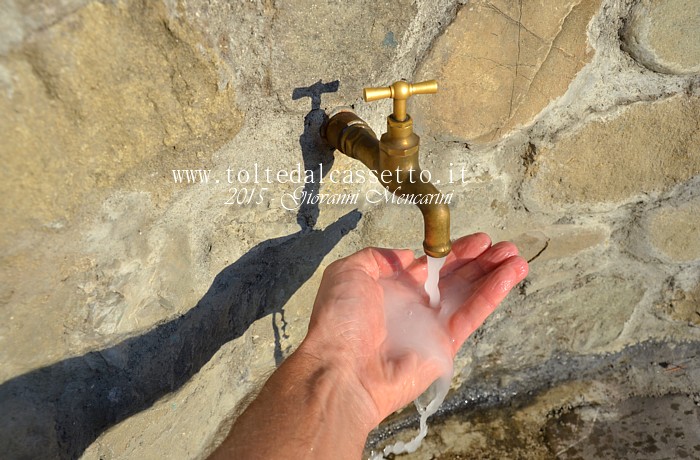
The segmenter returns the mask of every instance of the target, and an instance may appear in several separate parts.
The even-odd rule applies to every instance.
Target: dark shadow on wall
[[[300,87],[293,90],[292,99],[297,100],[307,97],[311,99],[311,109],[304,118],[304,129],[299,139],[304,169],[302,175],[304,181],[301,204],[297,212],[297,221],[303,235],[313,230],[319,217],[320,211],[318,204],[312,199],[318,195],[322,179],[332,167],[334,161],[333,148],[320,138],[320,127],[327,118],[326,113],[320,107],[322,94],[326,93],[337,92],[339,85],[338,79],[327,84],[320,80],[307,87]],[[282,349],[282,339],[287,339],[285,312],[283,308],[271,315],[271,321],[275,340],[274,357],[277,367],[281,364],[287,351]]]
[[[180,388],[209,361],[222,345],[240,336],[257,320],[269,315],[283,314],[283,307],[289,299],[316,270],[323,259],[344,236],[355,228],[361,217],[359,211],[352,211],[322,230],[306,228],[294,234],[264,241],[219,273],[202,299],[186,313],[139,336],[128,339],[114,346],[61,361],[14,378],[0,385],[0,457],[4,459],[71,459],[78,458],[91,443],[105,430],[152,405],[163,396]]]
[[[293,100],[309,97],[311,101],[311,109],[305,117],[304,124],[304,130],[299,139],[302,152],[304,171],[313,178],[304,185],[303,192],[305,197],[318,195],[322,178],[329,172],[333,165],[334,158],[333,153],[334,149],[320,139],[319,130],[326,117],[325,113],[320,107],[322,94],[338,91],[340,81],[336,80],[328,83],[324,83],[320,80],[311,86],[295,88],[292,95]],[[301,228],[302,232],[313,229],[319,217],[319,204],[304,200],[297,213],[297,221]]]

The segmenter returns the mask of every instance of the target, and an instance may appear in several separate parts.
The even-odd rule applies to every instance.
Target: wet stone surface
[[[700,351],[700,342],[680,344],[649,343],[628,348],[617,354],[585,357],[561,356],[551,359],[546,365],[526,370],[524,379],[499,387],[499,376],[473,375],[472,385],[464,385],[453,393],[435,418],[430,421],[429,434],[420,450],[414,454],[396,457],[408,459],[526,459],[546,460],[558,458],[587,460],[629,458],[653,460],[671,458],[697,458],[700,438],[700,393],[693,390],[695,381],[700,377],[700,369],[694,361]],[[368,444],[370,449],[407,436],[414,428],[416,418],[407,414],[395,418],[388,430],[377,430]]]
[[[660,397],[634,397],[615,405],[607,406],[591,406],[578,408],[547,423],[544,435],[545,441],[556,457],[564,459],[605,459],[628,458],[656,460],[673,458],[680,459],[691,459],[700,457],[700,406],[689,395],[669,395]]]

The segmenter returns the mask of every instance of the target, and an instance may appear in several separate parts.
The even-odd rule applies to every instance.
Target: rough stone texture
[[[514,240],[530,263],[530,274],[458,354],[452,393],[431,426],[430,437],[413,458],[625,457],[625,453],[672,458],[695,454],[700,337],[700,267],[696,220],[700,191],[700,80],[693,70],[693,3],[618,0],[547,2],[474,1],[298,2],[17,0],[0,3],[0,190],[2,194],[0,245],[0,406],[0,448],[3,458],[204,458],[267,376],[302,340],[323,269],[332,261],[370,245],[420,249],[422,220],[418,209],[359,200],[357,205],[284,206],[283,198],[300,187],[292,182],[227,182],[227,172],[323,167],[324,172],[366,171],[358,162],[328,148],[317,136],[326,108],[351,104],[380,134],[391,102],[361,103],[359,88],[399,80],[440,79],[440,92],[408,103],[421,139],[421,161],[443,191],[452,193],[452,234],[486,231],[496,240]],[[367,448],[415,434],[416,415],[411,406],[384,422],[371,436]],[[367,193],[372,184],[324,182],[306,186],[310,193]],[[174,184],[172,169],[211,169],[209,183]],[[623,421],[633,420],[644,443],[626,437]],[[653,50],[653,66],[632,49],[632,37],[642,50]],[[246,204],[229,204],[243,193],[256,199]],[[609,443],[606,432],[617,433],[619,442]]]
[[[3,227],[2,240],[10,233],[33,225],[62,226],[71,218],[73,209],[89,195],[94,196],[104,189],[119,187],[152,191],[155,177],[162,181],[173,164],[182,164],[182,156],[191,154],[190,162],[207,159],[202,150],[220,146],[236,133],[240,123],[232,86],[219,91],[216,65],[203,49],[197,49],[197,34],[187,25],[167,20],[164,6],[125,3],[115,6],[93,3],[28,40],[21,49],[9,57],[6,69],[14,75],[15,85],[1,96],[2,121],[3,157],[2,195],[6,198],[2,219],[15,225]],[[161,187],[159,192],[166,201],[169,193]]]
[[[551,148],[542,148],[537,153],[538,160],[530,171],[532,178],[525,189],[526,202],[534,208],[550,208],[563,205],[597,207],[599,203],[628,201],[642,194],[659,193],[700,174],[700,98],[694,97],[689,98],[681,95],[655,103],[639,103],[621,110],[619,114],[590,122],[582,129],[564,137]]]
[[[430,458],[444,460],[464,460],[493,458],[545,460],[554,458],[569,459],[591,459],[638,458],[658,460],[673,458],[696,458],[700,452],[699,410],[693,399],[685,395],[674,395],[657,398],[649,397],[631,398],[617,404],[593,404],[570,408],[553,410],[542,425],[543,417],[532,407],[488,412],[465,419],[453,417],[445,421],[445,429],[436,436],[429,437],[420,453],[400,457],[408,459]],[[568,388],[580,394],[581,388]]]
[[[270,58],[272,63],[270,76],[272,91],[284,95],[291,94],[294,88],[307,85],[306,75],[318,75],[329,81],[338,79],[343,90],[340,95],[333,94],[325,98],[325,104],[348,104],[354,102],[364,86],[373,86],[387,62],[392,60],[399,42],[404,40],[407,28],[416,11],[411,1],[404,0],[392,1],[333,2],[299,1],[282,1],[277,3],[272,33],[277,41],[272,49]],[[343,57],[339,59],[337,43],[344,43]],[[340,100],[339,96],[345,96],[345,100]]]
[[[583,228],[571,225],[557,225],[539,230],[531,230],[511,239],[519,249],[522,256],[530,261],[536,260],[543,262],[548,260],[565,258],[574,256],[587,249],[601,244],[606,238],[605,230],[601,228]]]
[[[700,410],[687,395],[673,395],[659,398],[632,398],[612,407],[598,408],[588,407],[578,408],[549,424],[545,436],[551,449],[557,457],[565,459],[586,458],[630,458],[663,459],[674,453],[676,458],[692,458],[700,454]]]
[[[476,361],[471,366],[518,368],[525,368],[558,353],[574,351],[580,355],[616,350],[627,344],[622,334],[644,294],[644,288],[629,281],[619,279],[613,276],[590,275],[577,286],[566,282],[532,294],[516,303],[508,303],[500,316],[493,318],[500,326],[496,330],[484,333],[486,337],[475,344],[472,352]],[[526,343],[533,336],[538,336],[537,345],[532,347],[510,348],[513,344]],[[473,367],[462,370],[466,374],[473,372]],[[534,322],[533,317],[541,319]]]
[[[532,1],[515,2],[479,0],[471,2],[461,10],[453,22],[438,40],[418,71],[419,79],[437,78],[444,83],[436,95],[419,98],[415,103],[417,117],[430,134],[450,138],[481,141],[496,141],[515,127],[526,124],[554,99],[562,95],[575,75],[592,58],[592,51],[587,44],[586,27],[601,2],[597,0],[577,0],[540,2]]]
[[[692,0],[642,0],[636,4],[630,15],[629,21],[623,33],[625,49],[641,64],[652,70],[665,73],[678,74],[690,74],[700,72],[700,4]]]
[[[662,207],[650,218],[649,231],[652,244],[668,258],[673,261],[682,262],[688,262],[700,259],[700,204],[700,200],[696,199],[675,207]]]
[[[34,33],[59,20],[63,17],[75,11],[86,4],[89,0],[65,0],[58,2],[38,2],[30,0],[16,0],[3,2],[0,6],[2,10],[0,33],[0,51],[3,55]],[[10,83],[8,80],[1,83]]]
[[[0,154],[3,164],[0,189],[5,203],[0,212],[4,224],[0,233],[5,280],[2,297],[5,301],[41,305],[47,321],[63,327],[49,328],[34,319],[29,309],[18,309],[4,327],[3,341],[13,342],[27,336],[37,337],[36,346],[52,351],[37,354],[35,347],[14,352],[24,369],[56,358],[67,351],[55,343],[65,341],[67,331],[82,328],[85,335],[75,340],[88,345],[94,337],[131,331],[135,324],[147,327],[163,319],[164,312],[173,310],[173,305],[197,301],[191,286],[180,281],[191,264],[182,230],[174,226],[149,240],[145,231],[152,223],[153,210],[167,205],[174,190],[168,182],[171,167],[187,164],[196,166],[238,131],[241,121],[232,87],[218,88],[217,61],[198,45],[197,31],[168,17],[162,4],[145,5],[132,2],[109,5],[94,2],[31,35],[2,61],[13,76],[13,87],[0,95],[2,144]],[[64,250],[81,238],[74,233],[97,215],[101,221],[80,248]],[[109,247],[116,252],[97,257],[89,253]],[[47,271],[42,246],[53,255]],[[156,277],[133,279],[135,269]],[[168,264],[173,270],[157,271],[157,263]],[[152,251],[159,246],[165,251],[157,257]],[[79,309],[71,309],[72,304],[84,305]]]
[[[591,458],[695,458],[697,451],[699,394],[688,391],[693,378],[697,378],[698,368],[685,366],[696,352],[696,348],[672,343],[667,346],[655,343],[626,349],[621,353],[596,357],[593,366],[562,356],[545,362],[546,369],[538,372],[551,375],[544,391],[508,397],[509,404],[499,404],[496,400],[468,401],[475,393],[461,394],[463,407],[457,415],[446,414],[440,417],[441,429],[429,434],[419,452],[399,458],[419,459],[430,458],[453,460],[496,458],[516,459]],[[473,387],[493,388],[494,377],[482,372],[479,377],[486,383],[472,382]],[[575,380],[562,382],[558,377],[563,374]],[[406,440],[410,432],[403,432],[398,436]],[[529,387],[534,383],[530,380],[524,386]]]
[[[666,290],[664,299],[657,304],[657,306],[665,317],[691,326],[700,326],[700,284],[695,287],[687,291],[672,285]]]

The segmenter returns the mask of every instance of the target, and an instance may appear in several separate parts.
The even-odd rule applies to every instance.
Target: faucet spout
[[[417,205],[423,215],[424,225],[424,234],[423,249],[428,256],[439,258],[444,257],[451,251],[450,228],[450,212],[446,198],[432,183],[424,179],[419,163],[419,138],[413,131],[413,121],[409,115],[405,113],[405,98],[400,108],[402,119],[397,119],[394,113],[387,118],[387,131],[379,140],[369,125],[350,110],[343,110],[331,116],[321,129],[321,134],[331,146],[345,154],[360,161],[367,166],[385,188],[396,196]],[[391,88],[396,85],[410,85],[405,82],[396,82]],[[422,88],[431,82],[415,85]]]
[[[424,252],[431,257],[440,258],[444,257],[451,251],[450,228],[450,211],[447,202],[438,202],[424,203],[418,202],[417,204],[423,216],[424,224],[424,240],[423,242]],[[443,196],[433,184],[428,182],[424,184],[423,190],[418,190],[422,187],[416,187],[415,194],[419,196],[427,196],[436,197],[435,200],[439,200]]]

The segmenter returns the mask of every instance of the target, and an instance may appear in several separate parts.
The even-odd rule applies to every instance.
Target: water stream
[[[452,355],[445,353],[449,348],[445,342],[451,340],[446,331],[445,316],[440,314],[441,310],[440,292],[438,286],[439,272],[445,262],[445,258],[438,259],[428,256],[427,266],[428,274],[424,288],[429,297],[429,305],[422,291],[415,288],[415,284],[408,280],[399,279],[382,281],[385,301],[385,314],[388,332],[387,348],[390,353],[400,357],[408,353],[416,353],[424,359],[435,362],[441,371],[441,376],[422,394],[414,402],[420,416],[420,432],[409,442],[399,441],[384,448],[383,451],[372,456],[370,460],[381,460],[390,454],[410,453],[416,451],[427,434],[427,419],[437,411],[448,393],[453,373]]]
[[[434,258],[430,256],[427,256],[427,271],[428,273],[424,288],[430,299],[430,306],[434,308],[438,307],[440,303],[440,293],[438,285],[440,271],[445,262],[445,258]]]

